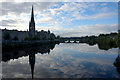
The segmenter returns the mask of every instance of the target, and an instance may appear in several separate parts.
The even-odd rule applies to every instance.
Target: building
[[[54,34],[52,32],[51,34],[49,30],[47,31],[42,30],[40,31],[35,30],[35,25],[34,14],[34,10],[32,5],[31,19],[29,23],[29,31],[25,31],[11,30],[3,29],[2,32],[2,41],[15,40],[19,41],[30,40],[54,40],[56,38]]]
[[[35,24],[34,17],[33,6],[32,6],[31,19],[29,23],[29,38],[31,39],[35,37]]]

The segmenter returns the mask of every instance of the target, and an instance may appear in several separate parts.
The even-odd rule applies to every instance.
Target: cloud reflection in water
[[[34,77],[37,78],[67,78],[65,77],[69,78],[71,77],[78,78],[102,78],[102,77],[106,78],[119,77],[118,73],[117,73],[115,68],[113,64],[113,63],[118,55],[117,53],[118,49],[116,48],[111,49],[107,51],[101,50],[98,49],[97,45],[93,46],[90,46],[86,44],[59,44],[61,45],[56,45],[56,47],[49,53],[51,54],[39,54],[41,53],[35,54],[36,60],[35,58]],[[28,60],[28,56],[24,57],[22,57],[18,59],[14,60],[10,60],[8,63],[4,62],[3,63],[3,77],[7,78],[11,78],[16,77],[21,78],[25,77],[30,78],[31,76],[30,68]]]

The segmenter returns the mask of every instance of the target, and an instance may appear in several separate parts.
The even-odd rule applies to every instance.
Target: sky
[[[25,31],[29,29],[29,21],[30,21],[32,5],[34,6],[34,10],[35,24],[36,30],[40,31],[43,30],[47,31],[49,30],[56,35],[59,35],[63,37],[77,37],[94,35],[98,35],[102,33],[106,33],[117,32],[118,28],[118,3],[116,2],[2,2],[2,10],[0,10],[1,13],[2,11],[2,16],[0,16],[0,22],[2,22],[2,24],[0,25],[2,28],[3,29],[7,28],[8,29],[15,29]]]

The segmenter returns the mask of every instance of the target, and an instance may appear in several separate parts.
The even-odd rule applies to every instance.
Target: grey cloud
[[[4,63],[2,64],[3,66],[3,78],[17,78],[15,77],[22,78],[30,78],[31,76],[31,69],[28,62],[28,64],[21,64],[18,62],[19,63],[12,64],[8,64]],[[41,63],[41,65],[39,64],[40,65],[35,65],[34,76],[34,77],[39,78],[55,77],[60,77],[61,76],[62,77],[61,73],[60,75],[59,72],[55,71],[52,71],[52,73],[48,67],[43,67]]]
[[[68,31],[66,31],[62,33],[61,32],[60,36],[69,37],[69,36],[73,36],[78,37],[87,35],[86,36],[90,33],[86,32],[83,32],[85,33],[78,31],[80,32],[76,31],[66,32]]]
[[[68,37],[72,36],[76,37],[85,36],[90,35],[88,36],[94,35],[98,35],[102,33],[104,34],[112,32],[117,32],[118,28],[118,25],[116,24],[103,25],[101,24],[97,24],[95,25],[88,25],[78,26],[77,28],[67,29],[61,32],[63,33],[60,33],[59,31],[59,35],[65,37],[63,36]]]
[[[15,64],[9,65],[5,63],[2,63],[3,71],[2,72],[4,79],[5,77],[8,78],[14,78],[16,74],[17,77],[17,74],[24,74],[20,77],[24,77],[28,76],[30,77],[30,70],[29,72],[30,68],[27,64],[19,64],[17,63],[14,65]],[[16,68],[16,69],[15,70],[15,68]],[[14,72],[13,73],[13,71],[14,71]],[[25,75],[26,76],[24,76],[24,75]]]
[[[8,24],[11,24],[19,22],[15,20],[2,20],[0,23],[3,23],[1,24],[0,25],[1,26],[7,26],[12,27],[12,26]]]
[[[52,2],[54,3],[44,2],[24,2],[20,3],[10,2],[2,2],[2,9],[1,7],[0,13],[2,13],[2,16],[5,16],[9,18],[9,12],[10,13],[12,13],[12,15],[10,15],[11,18],[13,14],[13,17],[15,16],[16,17],[15,21],[13,18],[8,19],[9,20],[3,19],[0,23],[3,23],[1,24],[0,25],[0,26],[7,27],[15,27],[16,25],[16,23],[25,23],[27,22],[23,21],[22,17],[20,20],[19,18],[21,17],[21,13],[30,14],[31,12],[32,4],[34,7],[34,11],[40,12],[47,9],[47,7],[48,9],[50,5],[54,5],[57,3]],[[9,25],[12,24],[14,25]]]
[[[21,13],[30,13],[31,11],[30,12],[32,5],[34,5],[34,9],[40,11],[44,11],[42,10],[46,9],[51,5],[55,4],[56,3],[42,2],[26,2],[22,3],[8,2],[3,2],[2,5],[2,15],[6,15],[11,12],[12,12],[18,15]]]
[[[18,21],[12,20],[2,20],[2,23],[5,24],[12,23],[16,23]]]

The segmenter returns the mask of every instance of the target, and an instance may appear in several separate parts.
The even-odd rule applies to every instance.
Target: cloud
[[[19,3],[15,2],[3,2],[2,9],[2,11],[3,15],[2,15],[0,20],[2,23],[2,30],[3,28],[12,29],[25,30],[29,29],[29,24],[31,12],[31,6],[34,5],[34,12],[35,16],[36,30],[40,31],[41,29],[46,30],[50,29],[51,30],[56,34],[58,35],[65,36],[70,36],[69,34],[71,34],[71,36],[76,36],[89,35],[87,34],[91,35],[97,33],[96,35],[101,32],[101,33],[104,32],[106,33],[114,30],[115,32],[116,28],[116,27],[108,27],[111,26],[111,25],[102,25],[102,24],[96,25],[97,24],[97,20],[107,19],[111,19],[115,16],[118,15],[116,14],[118,13],[109,11],[109,10],[110,8],[106,6],[106,3],[92,3],[92,4],[87,2],[87,3],[68,2],[60,3],[54,2],[48,3],[50,2],[23,2]],[[96,21],[96,23],[89,25],[82,25],[82,22],[81,25],[83,26],[81,26],[74,24],[75,25],[72,24],[73,20],[74,22],[78,20],[92,20],[93,22]],[[104,7],[100,7],[102,8],[98,10],[98,7],[94,7],[100,4]],[[88,14],[88,12],[91,12],[95,14]],[[72,25],[74,26],[67,27],[65,26],[70,26],[68,25]],[[95,31],[96,32],[91,31],[93,28]],[[102,13],[100,12],[103,11]],[[106,11],[107,9],[108,11]],[[109,22],[108,24],[110,24]],[[105,29],[103,28],[105,27]]]
[[[17,2],[118,2],[120,0],[108,0],[110,1],[104,0],[95,0],[97,1],[93,0],[4,0],[0,1],[1,2],[14,2],[12,1]]]
[[[100,13],[92,15],[87,16],[89,15],[87,15],[83,16],[77,12],[78,13],[73,14],[73,15],[75,18],[71,20],[80,20],[78,19],[82,20],[83,19],[88,20],[93,19],[94,20],[101,19],[105,19],[113,17],[113,16],[117,14],[113,12],[105,13]]]
[[[57,35],[59,35],[63,37],[72,37],[70,36],[74,37],[87,36],[87,35],[91,36],[92,35],[96,35],[108,33],[113,32],[117,32],[118,28],[118,25],[116,24],[105,24],[107,25],[103,24],[97,24],[93,25],[86,25],[76,26],[69,28],[65,28],[61,26],[57,25],[58,26],[50,26],[48,27],[44,26],[40,26],[36,27],[38,31],[39,30],[43,30],[41,29],[46,30],[50,30],[56,34]]]
[[[5,24],[7,28],[9,29],[11,29],[7,27],[11,27],[10,26],[12,27],[15,26],[19,27],[17,29],[19,28],[19,30],[26,30],[26,28],[22,28],[28,26],[30,18],[31,12],[31,8],[33,4],[34,6],[34,12],[36,16],[37,14],[37,17],[35,19],[36,23],[51,23],[52,21],[54,22],[53,18],[51,17],[49,13],[42,13],[44,14],[40,13],[46,11],[49,7],[50,5],[54,5],[57,3],[53,2],[55,3],[43,2],[39,3],[33,2],[34,3],[30,2],[19,3],[13,2],[14,3],[10,2],[3,2],[2,5],[2,19],[0,19],[0,22],[1,20],[3,24],[1,25],[4,25],[3,29],[5,26]],[[15,21],[19,23],[15,23],[12,21]],[[7,21],[7,23],[4,22]],[[43,18],[40,17],[42,16]],[[13,25],[10,25],[11,24]],[[20,27],[21,26],[23,27]]]
[[[47,17],[45,18],[40,18],[38,21],[41,23],[49,23],[54,22],[54,19],[50,18],[52,17]]]
[[[109,18],[114,17],[112,16],[117,14],[113,12],[111,13],[101,13],[90,17],[89,20],[90,18],[93,19],[103,19],[106,18],[104,19]]]
[[[16,13],[14,14],[18,15],[22,13],[30,13],[31,12],[31,8],[33,4],[34,6],[34,10],[36,11],[40,11],[38,12],[45,10],[46,9],[51,5],[55,4],[56,3],[42,2],[41,3],[39,2],[40,3],[34,2],[25,2],[21,3],[11,2],[3,2],[2,5],[2,15],[5,15],[11,12]]]
[[[60,34],[58,35],[68,37],[72,36],[76,37],[85,36],[90,35],[88,36],[93,35],[98,35],[102,33],[105,34],[103,33],[117,32],[118,28],[118,25],[116,24],[111,24],[107,25],[101,24],[98,24],[94,25],[83,25],[70,28],[69,29],[65,28],[64,29],[60,28],[63,29],[59,32],[55,34]]]
[[[107,19],[111,18],[115,15],[117,15],[117,13],[113,12],[109,12],[108,10],[110,9],[107,7],[101,7],[101,9],[96,9],[99,7],[95,8],[94,6],[96,6],[96,3],[91,3],[93,4],[87,3],[76,3],[73,2],[69,3],[65,3],[60,7],[54,9],[50,9],[51,13],[51,15],[56,16],[54,17],[59,17],[59,19],[62,19],[64,16],[64,20],[63,18],[62,23],[69,23],[74,20],[84,20],[82,19],[88,20],[93,19],[94,20],[103,19]],[[91,15],[89,14],[85,14],[89,12],[88,11],[94,12],[98,12]],[[100,5],[104,5],[107,3],[104,3]],[[99,5],[98,3],[97,5]]]
[[[101,4],[101,6],[106,6],[107,4],[108,3],[105,3]]]
[[[110,9],[107,7],[103,7],[101,10],[101,12],[106,12]]]
[[[17,21],[13,20],[2,20],[2,24],[5,25],[11,23],[17,23]]]
[[[50,27],[42,26],[37,26],[36,29],[40,31],[41,30],[47,30],[45,31],[50,30],[52,32],[56,33],[55,34],[60,31],[64,29],[63,28],[59,26],[48,26]]]

